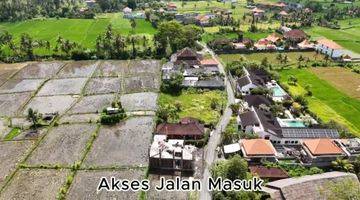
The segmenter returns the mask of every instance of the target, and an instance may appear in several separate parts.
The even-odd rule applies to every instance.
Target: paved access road
[[[202,189],[200,192],[200,200],[211,200],[211,193],[207,189],[207,180],[211,175],[209,170],[211,166],[217,158],[217,154],[216,149],[220,142],[222,130],[224,130],[231,118],[232,112],[229,106],[230,104],[235,103],[235,98],[233,90],[231,85],[226,75],[224,67],[215,53],[205,45],[201,44],[204,48],[204,50],[212,55],[212,58],[216,60],[219,64],[219,68],[221,73],[225,74],[225,81],[228,99],[228,102],[224,112],[211,136],[207,145],[204,152],[205,167],[202,182]]]

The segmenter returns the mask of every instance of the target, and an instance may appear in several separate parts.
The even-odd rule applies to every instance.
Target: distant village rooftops
[[[281,11],[279,14],[279,15],[286,16],[289,14],[285,11]]]
[[[212,66],[213,65],[217,66],[219,63],[215,60],[211,58],[209,59],[207,59],[201,60],[201,65],[207,66],[208,65]]]
[[[256,7],[257,8],[252,9],[252,12],[255,13],[264,13],[265,11]]]
[[[123,10],[124,13],[131,13],[132,11],[132,9],[128,7],[125,7]]]
[[[310,151],[312,155],[316,156],[323,155],[341,155],[345,153],[336,145],[332,139],[322,138],[319,139],[316,139],[304,140],[303,143],[306,148]]]
[[[320,45],[322,45],[332,49],[343,49],[343,47],[339,45],[335,42],[331,40],[324,38],[322,39],[320,39],[316,42]]]
[[[282,37],[280,34],[276,33],[271,33],[273,34],[268,35],[265,39],[272,42],[273,43],[275,43],[283,38]]]
[[[284,33],[284,38],[288,39],[297,40],[301,40],[300,42],[305,39],[307,38],[307,37],[306,33],[302,30],[298,29],[295,29],[288,31]]]

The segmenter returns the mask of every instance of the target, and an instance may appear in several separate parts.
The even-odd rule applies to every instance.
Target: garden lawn
[[[320,118],[326,122],[332,120],[344,125],[352,132],[360,137],[360,101],[354,98],[348,96],[331,85],[326,81],[321,79],[309,70],[307,69],[289,69],[285,70],[279,71],[281,77],[280,81],[285,85],[289,86],[289,90],[292,95],[304,95],[306,85],[310,85],[311,89],[310,89],[313,93],[313,97],[306,97],[309,103],[309,110],[317,114]],[[298,86],[291,86],[287,84],[287,79],[292,75],[298,78]]]
[[[181,105],[181,111],[179,114],[179,118],[188,117],[192,117],[197,118],[203,121],[207,124],[213,123],[217,123],[220,117],[220,113],[219,111],[222,104],[225,108],[227,102],[226,95],[224,91],[215,90],[203,92],[204,93],[191,92],[187,90],[184,90],[181,95],[177,96],[173,96],[168,94],[161,93],[159,100],[159,105],[162,106],[169,104],[173,104],[178,101]],[[215,110],[211,109],[210,105],[212,99],[216,99],[219,104],[219,109]]]
[[[0,30],[6,30],[13,34],[16,40],[19,41],[20,35],[23,33],[28,33],[35,39],[41,39],[48,40],[54,47],[58,36],[60,36],[73,42],[77,42],[88,48],[94,48],[97,36],[105,31],[106,27],[110,24],[112,24],[114,30],[119,33],[126,35],[132,34],[132,29],[129,20],[123,18],[123,14],[118,13],[112,14],[103,14],[96,17],[96,19],[53,19],[55,18],[47,19],[35,19],[26,21],[11,23],[0,23]],[[142,19],[136,20],[137,25],[134,31],[135,34],[153,35],[156,31],[149,22]]]
[[[339,22],[341,29],[337,30],[323,27],[315,26],[310,29],[307,29],[306,32],[312,36],[315,39],[323,37],[333,40],[345,48],[353,51],[357,53],[360,53],[360,18],[355,19],[343,20]]]

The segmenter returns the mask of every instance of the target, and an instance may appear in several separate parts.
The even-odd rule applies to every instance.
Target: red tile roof
[[[181,57],[179,58],[184,57],[197,57],[197,53],[191,49],[189,48],[185,48],[181,50],[180,50],[177,55],[178,58]]]
[[[286,171],[282,170],[281,168],[271,167],[267,167],[259,165],[255,165],[257,166],[249,166],[249,171],[250,169],[251,174],[259,176],[261,178],[270,178],[274,179],[274,178],[278,179],[287,178],[289,177]]]
[[[282,11],[278,14],[282,15],[286,15],[285,16],[289,14],[285,11]]]
[[[269,140],[261,139],[250,139],[246,140],[242,140],[242,145],[244,149],[246,154],[249,156],[257,156],[266,155],[271,156],[276,154],[275,150],[270,141]]]
[[[303,143],[306,148],[310,151],[312,155],[339,155],[343,154],[343,152],[340,147],[337,146],[333,141],[333,140],[326,138],[327,139],[324,138],[320,139],[313,139],[305,140]]]
[[[264,13],[265,11],[261,9],[257,8],[252,9],[252,12],[257,13]]]
[[[284,36],[285,38],[292,39],[305,39],[307,36],[305,32],[301,30],[297,29],[293,29],[295,30],[291,30],[285,33]]]
[[[181,123],[163,123],[158,125],[156,131],[157,134],[171,135],[184,136],[201,136],[204,134],[205,130],[204,125],[199,123],[199,121],[193,118],[184,118],[179,122]]]
[[[219,64],[216,60],[212,59],[203,59],[205,60],[201,60],[201,65],[218,65]]]
[[[319,44],[327,47],[333,49],[342,49],[342,47],[335,42],[331,40],[329,40],[325,38],[324,39],[320,39],[316,42]]]

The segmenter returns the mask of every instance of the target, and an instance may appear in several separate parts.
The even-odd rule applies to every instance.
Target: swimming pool
[[[287,126],[285,127],[299,128],[306,127],[304,123],[304,122],[297,120],[283,120],[283,123]]]
[[[277,85],[271,88],[273,92],[273,96],[278,97],[282,97],[288,94],[278,85]]]

